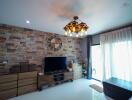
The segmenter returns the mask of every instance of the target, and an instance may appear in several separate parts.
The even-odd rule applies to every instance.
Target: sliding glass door
[[[101,81],[103,77],[103,73],[102,64],[101,53],[101,49],[100,45],[93,45],[95,46],[91,46],[91,51],[92,65],[92,78],[97,79],[95,80],[100,80]]]

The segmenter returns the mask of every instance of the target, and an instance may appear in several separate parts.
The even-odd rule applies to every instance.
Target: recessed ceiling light
[[[25,23],[30,24],[30,21],[28,20],[25,21],[27,22]]]

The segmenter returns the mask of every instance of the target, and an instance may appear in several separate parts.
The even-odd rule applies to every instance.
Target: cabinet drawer
[[[65,77],[69,76],[73,76],[73,72],[65,72],[64,75]]]
[[[28,72],[22,73],[18,73],[18,79],[25,79],[30,78],[37,77],[37,71],[33,71],[35,72]]]
[[[10,75],[6,75],[0,76],[0,83],[3,83],[13,81],[17,80],[17,74],[14,74]]]
[[[53,75],[44,75],[38,78],[39,81],[43,81],[50,82],[54,80]]]
[[[18,87],[21,86],[23,86],[33,84],[37,84],[37,77],[34,78],[28,79],[26,79],[18,80]]]
[[[68,76],[68,77],[63,78],[66,80],[74,79],[73,78],[72,76]]]
[[[17,88],[17,81],[13,81],[11,82],[5,83],[1,83],[0,86],[0,91],[7,90],[14,88]]]
[[[53,80],[53,75],[47,75],[43,78],[46,80]]]
[[[37,85],[35,84],[31,84],[33,85],[22,86],[24,87],[18,87],[18,95],[20,95],[31,92],[37,90]]]
[[[38,86],[45,84],[48,84],[48,82],[44,81],[39,81],[38,84]]]
[[[41,75],[39,76],[38,77],[38,86],[42,85],[43,84],[53,84],[54,82],[54,80],[53,75]]]
[[[13,88],[15,89],[5,90],[7,91],[1,91],[0,94],[0,100],[5,100],[9,98],[14,97],[17,95],[17,88]]]

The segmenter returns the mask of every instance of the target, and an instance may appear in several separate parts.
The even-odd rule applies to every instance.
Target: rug
[[[101,93],[103,93],[103,88],[101,86],[94,84],[92,84],[88,86],[90,86],[90,87],[97,91]]]

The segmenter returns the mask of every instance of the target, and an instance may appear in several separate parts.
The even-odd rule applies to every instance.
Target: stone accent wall
[[[80,43],[81,45],[81,39],[74,38],[68,37],[61,35],[54,34],[46,32],[39,31],[23,28],[12,26],[7,25],[3,24],[0,24],[0,62],[6,60],[9,62],[6,64],[6,68],[8,68],[13,65],[17,64],[20,62],[29,61],[29,63],[34,64],[41,65],[44,57],[53,56],[64,56],[68,57],[69,62],[72,59],[77,58],[77,62],[81,62],[82,58],[81,53]],[[56,37],[54,36],[61,38],[62,42],[62,48],[58,51],[54,51],[49,48],[47,43],[47,39],[51,37]]]

